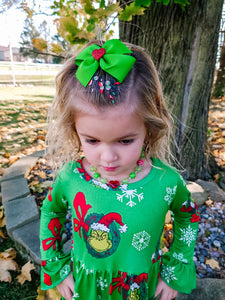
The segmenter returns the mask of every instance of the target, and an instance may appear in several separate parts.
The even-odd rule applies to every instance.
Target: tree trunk
[[[220,66],[218,72],[217,70],[217,75],[215,84],[213,94],[213,96],[217,98],[223,96],[224,96],[225,92],[225,38],[221,47],[220,60]],[[223,33],[224,34],[225,36],[225,33]]]
[[[207,127],[209,104],[217,52],[217,46],[220,22],[223,4],[223,0],[191,0],[184,12],[180,7],[172,3],[167,6],[155,2],[148,8],[143,16],[135,16],[131,22],[120,22],[120,36],[121,40],[133,43],[146,48],[149,52],[159,72],[168,106],[175,120],[175,135],[177,146],[174,145],[174,154],[184,169],[183,176],[187,179],[193,180],[198,178],[207,179],[210,177],[206,151],[207,141]]]

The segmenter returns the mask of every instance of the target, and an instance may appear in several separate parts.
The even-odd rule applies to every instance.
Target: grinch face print
[[[92,230],[90,236],[88,236],[87,241],[90,246],[97,252],[101,253],[108,250],[112,247],[112,243],[110,239],[109,238],[109,234],[106,232],[99,230]]]
[[[81,229],[83,234],[83,238],[86,244],[87,249],[90,254],[95,257],[100,258],[106,257],[112,255],[116,250],[119,244],[120,240],[120,233],[124,233],[127,229],[127,225],[123,223],[120,214],[113,212],[109,213],[105,215],[100,213],[92,213],[87,215],[88,210],[92,208],[92,206],[87,204],[84,193],[78,192],[74,200],[73,205],[76,212],[77,218],[73,218],[73,224],[75,232],[79,232],[80,237],[82,238]]]

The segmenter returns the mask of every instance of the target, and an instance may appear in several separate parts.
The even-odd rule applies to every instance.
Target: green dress
[[[83,169],[82,160],[67,164],[60,172],[41,208],[41,224],[40,233],[42,262],[41,275],[41,285],[43,290],[49,289],[57,285],[65,279],[72,270],[76,286],[75,287],[73,299],[89,300],[120,300],[124,299],[133,300],[148,300],[153,299],[159,276],[171,287],[179,292],[190,293],[196,287],[196,275],[193,255],[198,228],[199,213],[182,177],[172,168],[163,163],[159,159],[153,158],[153,166],[149,174],[140,181],[113,188],[90,177]],[[162,255],[160,247],[160,242],[164,227],[165,217],[168,210],[172,210],[173,222],[173,243],[169,252]],[[69,205],[71,208],[73,232],[70,253],[63,253],[63,248],[62,234]]]

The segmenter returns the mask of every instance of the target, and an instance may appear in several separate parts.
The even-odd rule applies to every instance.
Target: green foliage
[[[55,0],[51,6],[52,14],[57,16],[55,23],[57,24],[58,34],[71,44],[69,45],[82,44],[88,41],[97,38],[108,39],[114,34],[110,26],[115,24],[115,19],[118,18],[124,21],[131,21],[133,16],[138,15],[143,15],[145,11],[151,4],[153,0],[134,0],[119,2],[121,1],[115,1],[95,0]],[[35,9],[31,9],[25,1],[20,5],[27,14],[28,18],[32,18]],[[189,0],[174,0],[173,2],[178,5],[183,9],[189,4]],[[155,0],[155,1],[164,5],[168,5],[173,0]],[[57,51],[62,48],[53,47],[51,48]]]
[[[153,0],[135,0],[135,6],[146,7],[150,6],[152,1]]]
[[[131,21],[133,16],[136,15],[143,15],[145,10],[146,9],[140,6],[136,6],[135,3],[135,2],[130,3],[132,4],[127,5],[120,15],[119,14],[119,19],[123,20],[124,21]]]
[[[224,82],[216,82],[214,87],[213,94],[214,97],[217,98],[223,97],[225,94],[225,86]]]

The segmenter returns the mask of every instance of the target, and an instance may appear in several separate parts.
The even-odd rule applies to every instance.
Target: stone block
[[[24,252],[28,254],[33,261],[38,265],[42,264],[41,263],[40,246],[39,236],[40,228],[40,220],[35,220],[19,228],[12,231],[11,237],[15,242],[19,249],[21,251],[25,250]]]
[[[35,152],[28,156],[34,157],[41,158],[39,157],[44,157],[45,153],[45,150],[42,150]]]
[[[72,243],[71,239],[69,240],[65,243],[64,242],[63,249],[64,253],[72,252],[71,251],[71,247]]]
[[[32,168],[32,167],[36,162],[38,158],[39,157],[29,155],[20,159],[17,161],[5,171],[4,175],[1,180],[1,182],[8,181],[6,180],[14,179],[20,177],[24,177],[24,173],[26,172],[28,168]]]
[[[1,183],[3,205],[8,201],[21,198],[27,196],[30,192],[28,186],[27,181],[25,178],[21,177],[22,178],[13,179],[5,181]]]
[[[188,295],[186,294],[178,293],[178,295],[175,300],[223,300],[225,299],[224,294],[225,296],[225,287],[224,280],[222,279],[209,278],[205,278],[203,279],[197,279],[197,285],[196,289],[192,291],[192,293]]]
[[[206,181],[199,179],[195,182],[198,184],[202,186],[204,190],[206,190],[209,194],[210,199],[213,201],[215,201],[220,202],[225,201],[225,195],[224,191],[220,188],[219,187],[215,182],[210,181]]]
[[[39,212],[36,205],[35,198],[32,196],[28,196],[30,197],[22,198],[6,202],[5,205],[5,210],[6,224],[7,230],[10,234],[12,232],[11,231],[32,221],[36,219],[39,219]]]
[[[207,193],[202,186],[194,182],[187,182],[187,188],[190,192],[198,207],[200,207],[204,204],[207,199],[208,196]]]

